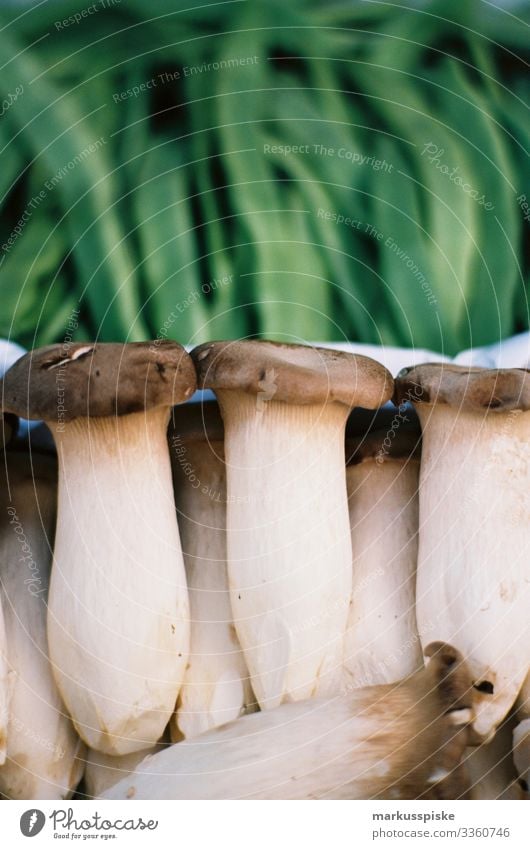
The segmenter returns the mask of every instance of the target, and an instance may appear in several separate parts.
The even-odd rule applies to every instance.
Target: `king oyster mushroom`
[[[7,747],[7,735],[9,712],[9,670],[7,660],[7,642],[4,617],[2,603],[0,598],[0,767],[5,763]]]
[[[173,710],[184,675],[189,643],[188,596],[176,517],[166,432],[172,406],[189,398],[196,386],[195,372],[189,356],[176,342],[156,344],[72,344],[65,357],[64,346],[52,346],[27,354],[8,371],[4,379],[4,406],[29,418],[44,418],[54,435],[59,459],[58,515],[52,576],[49,595],[48,632],[50,655],[58,687],[80,735],[92,748],[111,754],[124,754],[150,746],[160,738]]]
[[[344,434],[347,415],[353,406],[375,408],[389,400],[394,382],[384,367],[367,358],[330,350],[262,341],[243,341],[205,344],[192,351],[200,387],[214,389],[224,421],[227,476],[227,518],[228,578],[235,626],[251,676],[253,690],[261,708],[275,707],[285,700],[296,700],[336,691],[341,678],[343,644],[351,592],[351,547],[345,477]]]
[[[418,541],[418,492],[421,430],[414,410],[382,410],[374,417],[366,433],[366,416],[354,411],[348,420],[346,448],[347,462],[347,479],[353,559],[353,592],[345,642],[344,660],[347,685],[356,687],[398,681],[420,668],[423,661],[415,614],[415,588]]]
[[[84,747],[75,731],[57,690],[48,657],[46,626],[47,598],[56,515],[57,475],[56,461],[54,456],[18,450],[7,451],[0,475],[0,596],[4,607],[7,639],[7,655],[11,685],[6,762],[0,769],[0,794],[10,799],[69,799],[80,779],[84,766],[83,759]]]
[[[178,711],[172,722],[174,742],[182,735],[189,738],[236,718],[249,709],[254,701],[247,668],[234,626],[229,593],[226,559],[226,481],[222,421],[216,402],[175,407],[173,413],[169,436],[178,518],[189,591],[191,628],[189,661],[179,698]]]
[[[144,760],[135,772],[102,795],[110,799],[414,799],[426,794],[437,780],[439,757],[447,757],[448,741],[472,720],[471,677],[459,653],[446,645],[436,644],[426,649],[432,657],[426,667],[398,684],[353,689],[345,695],[281,705],[275,709],[242,717],[223,728],[213,729],[195,740],[184,741]]]
[[[0,595],[0,766],[5,762],[7,746],[7,735],[9,712],[9,698],[10,692],[9,671],[7,659],[7,642],[1,594]],[[16,417],[3,413],[0,417],[0,424],[2,429],[0,445],[1,449],[1,459],[4,463],[3,452],[16,431]]]
[[[402,371],[396,381],[396,401],[413,400],[420,418],[423,433],[420,484],[420,531],[416,612],[422,642],[435,638],[452,642],[465,655],[480,695],[474,729],[482,738],[490,738],[513,705],[530,667],[530,449],[530,373],[521,369],[492,370],[443,364],[427,364]]]

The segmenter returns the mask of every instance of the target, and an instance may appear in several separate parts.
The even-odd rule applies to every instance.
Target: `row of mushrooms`
[[[0,535],[0,795],[16,799],[68,798],[74,793],[110,798],[526,798],[530,776],[530,376],[526,370],[490,370],[431,363],[403,371],[395,380],[383,366],[366,357],[323,348],[258,341],[208,343],[188,353],[175,342],[56,345],[27,353],[5,375],[2,386],[3,434]],[[16,417],[43,420],[53,435],[54,451],[16,437]],[[197,388],[214,390],[216,401],[187,404]]]

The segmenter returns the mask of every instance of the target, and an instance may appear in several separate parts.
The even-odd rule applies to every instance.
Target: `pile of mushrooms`
[[[188,353],[177,343],[159,341],[128,344],[89,343],[51,346],[28,353],[2,379],[2,471],[0,485],[0,796],[13,799],[64,798],[164,799],[233,798],[527,799],[530,770],[530,522],[529,373],[523,370],[488,370],[433,363],[404,370],[396,379],[370,358],[322,348],[260,341],[211,342]],[[44,420],[53,437],[52,447],[17,435],[17,417]],[[190,402],[196,388],[214,391],[217,401]]]

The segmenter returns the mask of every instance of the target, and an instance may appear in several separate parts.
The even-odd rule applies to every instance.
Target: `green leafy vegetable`
[[[342,340],[431,347],[448,353],[493,341],[528,327],[529,253],[525,250],[529,213],[528,7],[521,6],[516,15],[480,0],[366,3],[269,0],[225,0],[203,4],[137,0],[107,5],[88,15],[83,0],[63,0],[27,8],[5,4],[0,15],[0,298],[0,332],[28,346],[62,340],[75,310],[78,338],[139,339],[166,335],[187,344],[251,335],[308,340]]]

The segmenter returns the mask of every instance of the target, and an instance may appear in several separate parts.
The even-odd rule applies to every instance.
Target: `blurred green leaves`
[[[526,329],[528,265],[523,217],[517,201],[528,185],[528,5],[525,20],[479,0],[423,3],[234,0],[198,5],[139,0],[110,4],[82,17],[89,3],[64,1],[41,4],[22,13],[19,5],[3,9],[0,24],[0,99],[22,85],[25,91],[0,119],[0,232],[3,246],[37,193],[45,193],[11,246],[0,256],[0,332],[28,346],[62,340],[71,310],[80,309],[79,337],[128,340],[167,335],[185,343],[249,335],[312,340],[351,340],[436,348],[449,354]],[[483,194],[491,208],[476,201]]]

